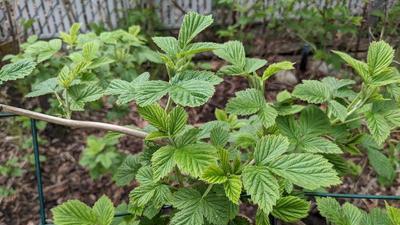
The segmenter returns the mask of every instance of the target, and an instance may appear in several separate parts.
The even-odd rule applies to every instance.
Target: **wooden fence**
[[[41,38],[50,38],[58,35],[59,31],[67,31],[73,22],[81,22],[83,31],[89,30],[89,24],[102,22],[108,28],[114,28],[118,26],[118,21],[126,15],[127,9],[131,9],[135,7],[146,7],[151,4],[157,6],[157,11],[165,27],[170,28],[177,28],[182,20],[184,11],[196,11],[200,13],[207,14],[213,13],[213,0],[149,0],[145,1],[141,0],[0,0],[0,43],[11,40],[13,36],[28,35],[36,34]],[[350,9],[355,13],[360,13],[366,0],[316,0],[319,7],[331,6],[337,4],[347,4]],[[262,0],[265,7],[270,6],[281,0]],[[240,0],[243,5],[248,5],[261,0]],[[303,1],[298,1],[297,8],[308,7],[301,2]],[[23,22],[31,22],[32,26],[24,27]],[[218,18],[218,13],[214,11],[215,16]],[[398,0],[390,0],[391,4]],[[377,1],[386,1],[384,0],[374,0]]]

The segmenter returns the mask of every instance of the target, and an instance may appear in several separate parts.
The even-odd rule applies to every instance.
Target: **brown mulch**
[[[128,199],[128,195],[133,186],[121,188],[112,183],[111,175],[107,175],[98,180],[92,180],[87,172],[79,163],[79,156],[85,145],[86,137],[91,134],[100,135],[105,133],[92,130],[67,129],[59,126],[50,125],[41,133],[41,137],[49,142],[39,147],[41,154],[47,158],[42,164],[44,189],[46,201],[47,217],[52,218],[49,209],[69,199],[78,199],[88,204],[92,204],[103,194],[109,196],[116,205]],[[21,166],[28,171],[22,177],[12,178],[0,177],[0,185],[8,185],[18,191],[16,194],[8,198],[0,200],[0,225],[32,225],[38,223],[39,215],[39,208],[35,177],[32,165],[26,164]],[[207,105],[193,109],[189,109],[191,123],[200,123],[214,119],[214,108],[223,108],[229,98],[233,96],[235,91],[244,89],[248,86],[245,80],[237,77],[225,79],[223,83],[217,87],[215,95]],[[344,178],[344,184],[331,190],[340,193],[358,193],[400,195],[400,176],[392,187],[386,188],[379,185],[373,172],[367,167],[358,179],[348,177]],[[12,155],[20,155],[24,153],[9,134],[8,129],[13,119],[0,120],[0,162],[4,162]],[[119,144],[119,149],[126,153],[132,153],[139,152],[142,147],[142,140],[124,137]],[[82,119],[106,122],[105,115],[110,106],[106,106],[106,108],[97,112],[76,114],[76,119]],[[135,105],[131,104],[131,113],[122,120],[118,120],[120,124],[127,125],[145,126],[144,122],[138,118]],[[278,91],[289,87],[272,81],[268,85],[268,98],[272,100]],[[355,203],[366,208],[377,206],[379,201],[356,200]],[[30,138],[28,130],[25,138]],[[378,205],[383,205],[381,200]]]

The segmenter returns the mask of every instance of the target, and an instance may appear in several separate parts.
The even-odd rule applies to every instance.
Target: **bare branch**
[[[173,0],[171,1],[176,8],[184,15],[187,13],[180,5],[176,0]]]
[[[141,138],[145,138],[148,134],[142,130],[130,128],[122,126],[105,123],[88,121],[73,120],[61,118],[31,111],[11,106],[0,104],[0,112],[12,113],[17,115],[24,116],[35,119],[44,121],[55,124],[76,128],[87,128],[98,129],[108,131],[112,131],[124,134]]]

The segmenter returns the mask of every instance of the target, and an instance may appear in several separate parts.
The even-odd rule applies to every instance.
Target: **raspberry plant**
[[[400,112],[398,108],[400,76],[396,68],[391,67],[394,51],[385,41],[373,42],[368,51],[367,63],[340,52],[336,52],[361,78],[358,84],[355,80],[327,77],[320,81],[306,79],[291,92],[285,90],[279,93],[275,102],[268,101],[264,94],[268,79],[279,71],[293,69],[293,64],[287,61],[271,64],[265,68],[267,60],[246,57],[244,46],[238,41],[232,41],[222,44],[207,42],[194,42],[195,37],[213,23],[212,17],[191,12],[185,16],[178,37],[154,37],[153,42],[162,50],[159,54],[166,67],[169,80],[150,80],[150,74],[145,72],[130,82],[120,79],[112,80],[104,93],[117,96],[117,104],[137,103],[139,115],[149,123],[143,153],[128,156],[114,175],[117,184],[124,185],[136,180],[139,185],[130,192],[129,204],[114,208],[113,203],[104,195],[92,208],[76,200],[69,201],[53,209],[54,224],[59,225],[86,224],[91,225],[168,223],[173,225],[232,224],[249,224],[248,220],[238,212],[242,203],[249,202],[257,206],[256,225],[270,224],[267,218],[271,215],[285,222],[294,222],[307,216],[311,204],[300,194],[304,190],[321,190],[341,183],[340,175],[351,173],[354,166],[342,157],[342,153],[367,154],[371,164],[384,182],[394,178],[394,169],[385,155],[380,150],[388,139],[392,130],[400,125]],[[225,109],[215,109],[216,119],[198,126],[188,124],[188,115],[184,107],[197,107],[205,104],[214,94],[216,85],[222,82],[221,76],[242,76],[248,80],[249,88],[237,92],[234,98],[229,99]],[[228,63],[216,73],[204,70],[192,70],[191,63],[194,55],[210,51]],[[10,79],[7,71],[16,66],[12,64],[2,70],[0,78]],[[130,216],[114,219],[115,212],[128,211]],[[58,81],[68,81],[71,73],[60,73]],[[69,86],[76,87],[80,83],[69,82]],[[263,74],[257,73],[264,67]]]
[[[375,208],[368,213],[364,211],[349,203],[345,203],[342,207],[335,199],[331,198],[317,198],[318,210],[320,211],[321,215],[325,217],[328,221],[334,225],[348,224],[351,225],[373,225],[377,224],[388,225],[395,225],[400,223],[400,209],[391,206],[386,203],[385,209]]]
[[[86,138],[87,146],[82,152],[79,164],[83,166],[89,170],[91,178],[96,179],[100,178],[101,175],[110,172],[114,172],[121,164],[123,160],[125,155],[117,151],[116,144],[118,144],[118,139],[124,135],[119,134],[115,135],[115,134],[110,133],[102,137],[98,137],[91,135]]]
[[[60,37],[47,41],[37,40],[37,36],[32,36],[28,38],[27,42],[21,45],[21,54],[4,56],[3,60],[10,60],[16,73],[10,72],[7,65],[2,70],[8,75],[1,78],[1,80],[12,80],[27,77],[22,84],[16,83],[23,93],[27,86],[32,86],[32,90],[24,97],[36,97],[46,95],[53,95],[55,99],[52,103],[51,111],[70,119],[74,111],[83,111],[86,105],[99,99],[104,95],[104,90],[108,85],[110,80],[119,77],[131,79],[138,75],[140,66],[147,61],[161,62],[156,53],[146,46],[146,40],[140,33],[140,26],[132,26],[126,31],[121,29],[97,34],[91,32],[84,34],[79,33],[80,23],[74,23],[68,33],[61,32]],[[31,74],[35,76],[26,77]]]

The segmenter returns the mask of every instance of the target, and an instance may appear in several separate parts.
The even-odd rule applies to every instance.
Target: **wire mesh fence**
[[[204,14],[214,14],[218,22],[218,10],[215,6],[216,1],[208,0],[104,0],[16,0],[12,1],[4,0],[0,2],[0,42],[9,41],[14,37],[26,36],[35,34],[44,39],[57,36],[59,32],[68,30],[73,23],[77,22],[81,23],[81,28],[83,32],[87,31],[91,23],[102,23],[107,28],[113,28],[118,27],[119,21],[123,18],[127,16],[128,10],[137,7],[155,7],[158,14],[165,27],[173,29],[179,27],[185,11],[195,11]],[[371,1],[359,0],[316,0],[312,1],[295,1],[295,10],[307,7],[316,7],[320,8],[344,5],[350,9],[353,13],[357,14],[361,13],[365,4]],[[244,7],[248,7],[257,3],[261,3],[266,8],[278,4],[283,0],[239,0]],[[384,2],[390,7],[396,0],[374,0],[380,2]]]

